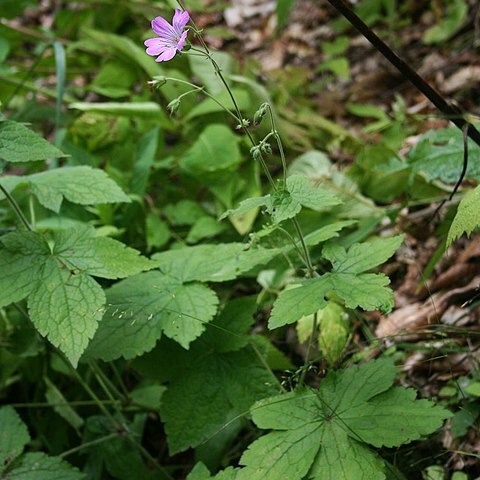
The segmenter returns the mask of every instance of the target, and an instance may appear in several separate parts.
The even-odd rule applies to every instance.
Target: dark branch
[[[347,4],[344,0],[327,0],[336,9],[396,68],[407,79],[420,91],[450,120],[461,130],[467,128],[468,136],[480,146],[480,133],[472,124],[465,120],[463,113],[459,108],[450,104],[387,45],[356,15]]]

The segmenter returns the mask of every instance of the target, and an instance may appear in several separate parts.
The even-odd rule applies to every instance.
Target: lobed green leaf
[[[108,308],[97,332],[86,353],[88,357],[101,358],[106,361],[122,357],[133,358],[152,349],[163,333],[178,342],[185,348],[205,330],[205,325],[212,320],[217,310],[218,300],[214,292],[204,285],[193,283],[184,284],[176,278],[155,271],[138,275],[118,283],[107,291]]]
[[[24,448],[30,440],[30,437],[26,426],[14,409],[10,406],[2,406],[0,410],[0,474],[4,465],[7,465],[20,455],[23,451]]]
[[[52,158],[64,157],[66,155],[56,147],[52,145],[37,134],[21,123],[9,120],[0,121],[0,159],[13,163],[46,160]]]
[[[385,479],[385,465],[382,459],[366,445],[393,447],[414,440],[437,429],[445,419],[451,416],[450,412],[425,400],[415,400],[415,391],[392,386],[395,375],[394,363],[387,358],[373,361],[342,371],[328,373],[317,391],[303,389],[259,401],[251,409],[253,421],[261,428],[274,430],[251,444],[240,460],[240,464],[246,466],[237,474],[240,479],[276,480],[282,478],[301,480],[307,476],[312,479],[325,480],[381,480]]]
[[[473,190],[469,191],[461,201],[458,207],[458,210],[450,227],[447,238],[447,246],[454,242],[454,241],[465,233],[469,236],[480,224],[480,185]]]

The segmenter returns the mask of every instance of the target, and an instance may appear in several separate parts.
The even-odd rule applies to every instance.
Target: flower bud
[[[176,98],[170,102],[167,106],[167,109],[171,112],[169,113],[174,114],[179,108],[181,104],[181,102],[180,98]]]
[[[259,146],[255,146],[250,149],[250,153],[255,161],[260,160],[261,156],[261,151]]]
[[[270,144],[268,143],[262,143],[260,147],[262,152],[265,154],[270,155],[272,154],[272,149]]]
[[[260,124],[267,112],[268,107],[268,103],[263,103],[255,113],[254,116],[254,125],[256,126]]]

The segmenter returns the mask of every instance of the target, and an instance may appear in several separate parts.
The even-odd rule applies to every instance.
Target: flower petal
[[[170,37],[175,34],[175,31],[173,27],[162,17],[159,16],[152,20],[151,25],[154,32],[158,35],[162,37]]]
[[[147,48],[145,52],[149,55],[154,56],[161,54],[166,48],[169,48],[165,43],[162,38],[156,37],[158,38],[155,38],[147,39],[144,43]]]
[[[188,22],[190,18],[189,14],[187,11],[183,11],[179,9],[176,9],[175,12],[172,23],[173,23],[173,27],[176,31],[176,32],[180,34],[183,30]]]
[[[175,56],[176,52],[176,48],[173,47],[171,48],[166,47],[164,51],[157,57],[155,61],[158,62],[168,61],[172,59]]]
[[[186,30],[182,35],[179,41],[178,42],[177,46],[177,50],[180,51],[182,50],[185,44],[188,33],[188,30]]]

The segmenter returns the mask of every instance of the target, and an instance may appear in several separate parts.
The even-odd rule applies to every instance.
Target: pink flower
[[[185,44],[188,30],[183,31],[190,18],[188,12],[176,8],[171,26],[163,17],[156,17],[151,23],[153,31],[160,37],[147,39],[144,43],[147,48],[146,53],[152,56],[158,56],[155,61],[158,62],[167,61],[173,58],[177,51],[181,51]]]

